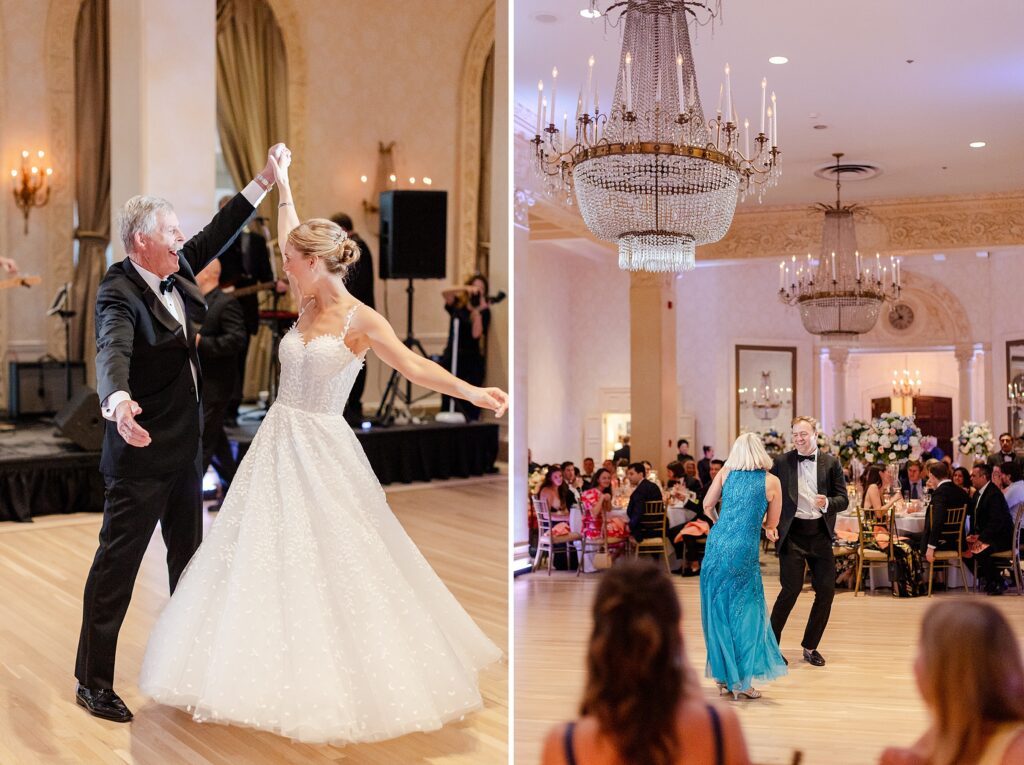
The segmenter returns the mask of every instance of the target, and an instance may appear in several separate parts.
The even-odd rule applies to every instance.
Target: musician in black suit
[[[212,462],[225,491],[235,475],[236,464],[224,426],[225,412],[238,384],[238,356],[246,346],[248,338],[243,311],[236,299],[220,290],[218,286],[221,269],[220,259],[215,259],[197,275],[197,283],[207,303],[207,313],[197,337],[199,358],[203,372],[203,406],[202,469],[203,475]]]
[[[375,308],[373,258],[368,244],[355,232],[353,222],[350,216],[344,213],[337,213],[330,219],[347,234],[348,238],[356,242],[361,255],[350,267],[346,277],[346,286],[353,297],[371,308]],[[359,427],[363,421],[362,398],[365,388],[367,371],[365,363],[358,373],[351,390],[343,414],[346,421],[353,427]]]
[[[254,231],[245,230],[234,240],[220,259],[222,266],[220,286],[229,292],[233,288],[244,288],[259,284],[276,283],[267,237]],[[243,391],[247,356],[251,338],[257,334],[259,327],[259,293],[253,293],[235,297],[243,311],[247,333],[244,347],[236,359],[238,370],[236,385],[228,403],[225,417],[231,424],[236,421]],[[219,202],[221,209],[233,198],[225,195]],[[277,292],[285,292],[287,288],[283,282],[276,285]],[[255,222],[262,222],[262,218],[257,218]]]
[[[934,551],[955,549],[942,535],[948,510],[952,508],[966,507],[970,505],[970,498],[966,491],[952,482],[950,467],[944,462],[935,462],[930,465],[928,485],[932,490],[930,509],[926,521],[921,541],[921,551],[928,562],[934,561]]]
[[[640,527],[640,519],[645,511],[647,502],[656,501],[663,501],[662,490],[654,483],[647,479],[643,463],[639,462],[630,465],[626,472],[626,478],[634,487],[629,499],[627,510],[628,521],[631,534],[636,541],[640,543],[644,538],[643,531]]]
[[[771,623],[776,638],[781,646],[781,635],[791,611],[802,590],[805,564],[810,568],[815,597],[802,640],[803,658],[814,666],[824,666],[825,661],[817,649],[829,618],[835,587],[835,563],[832,549],[836,516],[848,506],[849,501],[841,463],[836,457],[818,450],[816,439],[816,420],[800,415],[792,422],[792,438],[796,448],[775,458],[772,473],[780,479],[783,497],[776,547],[779,557],[781,590],[772,610]]]
[[[987,595],[1001,595],[1007,587],[998,571],[998,567],[991,557],[992,553],[1012,549],[1013,523],[1005,497],[1000,489],[991,482],[992,466],[988,464],[976,464],[971,471],[971,482],[976,490],[974,499],[970,533],[967,538],[975,563],[975,574],[984,580]]]
[[[226,251],[253,214],[258,203],[276,180],[275,165],[269,159],[265,168],[196,235],[186,242],[172,206],[163,199],[141,195],[128,200],[118,217],[118,229],[128,257],[109,268],[98,289],[95,308],[97,345],[96,367],[98,394],[106,423],[100,468],[105,480],[105,504],[98,548],[84,589],[82,626],[75,672],[78,682],[76,701],[97,717],[128,723],[133,715],[113,689],[116,642],[141,561],[159,520],[165,545],[171,591],[201,540],[201,422],[202,380],[195,336],[207,309],[193,275]],[[282,144],[270,151],[287,151]]]

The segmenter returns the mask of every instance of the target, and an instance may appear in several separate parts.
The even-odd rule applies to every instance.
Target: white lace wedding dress
[[[383,491],[342,411],[363,359],[346,346],[343,335],[319,336],[307,344],[294,327],[280,342],[281,392],[259,429],[205,541],[190,562],[150,638],[138,682],[142,691],[160,703],[187,709],[197,721],[229,722],[271,731],[302,741],[340,743],[382,740],[414,731],[429,731],[482,706],[476,671],[500,658],[502,652],[481,631],[439,579],[390,511]]]

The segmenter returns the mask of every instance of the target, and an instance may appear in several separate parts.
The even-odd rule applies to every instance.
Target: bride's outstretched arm
[[[282,253],[290,232],[299,225],[300,221],[296,211],[290,186],[289,169],[291,161],[291,152],[282,144],[279,152],[275,152],[277,145],[272,149],[267,161],[274,165],[277,176],[277,185],[279,197],[278,204],[278,240]]]
[[[369,341],[369,346],[382,361],[398,371],[413,383],[453,397],[464,399],[479,407],[493,410],[500,418],[508,408],[508,394],[497,388],[481,388],[459,379],[437,364],[413,352],[400,341],[390,324],[376,311],[365,307],[355,314],[352,328],[365,334]]]

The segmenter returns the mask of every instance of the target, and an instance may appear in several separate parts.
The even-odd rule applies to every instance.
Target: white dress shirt
[[[185,321],[184,302],[176,285],[169,292],[161,293],[159,286],[161,278],[133,261],[132,264],[142,277],[148,286],[157,296],[175,319],[183,328],[187,340],[187,327]],[[116,420],[115,411],[120,402],[131,400],[131,396],[127,391],[119,390],[109,395],[101,405],[102,416],[106,419],[112,421]],[[267,192],[254,180],[249,183],[241,193],[254,207],[258,206]],[[198,401],[198,375],[196,367],[190,357],[190,366]]]
[[[816,449],[813,455],[813,459],[807,460],[800,460],[798,455],[797,471],[798,477],[798,497],[796,517],[805,520],[813,520],[823,517],[822,510],[817,507],[818,484],[817,473],[817,465],[818,453]]]

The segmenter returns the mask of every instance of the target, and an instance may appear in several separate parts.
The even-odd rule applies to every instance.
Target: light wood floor
[[[300,745],[275,735],[237,727],[194,723],[186,713],[154,704],[141,696],[135,683],[148,634],[167,597],[164,549],[158,533],[148,551],[119,641],[115,687],[136,716],[130,726],[97,720],[75,705],[73,668],[80,624],[82,587],[96,546],[100,515],[43,516],[32,524],[0,523],[0,763],[6,765],[128,763],[161,765],[347,763],[357,764],[432,763],[450,765],[505,763],[508,756],[508,666],[505,660],[480,673],[485,709],[432,734],[413,734],[384,743],[342,747]],[[495,477],[403,487],[387,492],[394,512],[436,571],[489,637],[507,651],[507,478]]]
[[[794,747],[804,751],[804,765],[853,765],[876,762],[884,746],[911,744],[926,727],[926,713],[915,686],[911,670],[920,621],[929,599],[895,599],[882,592],[856,598],[844,590],[837,592],[829,624],[820,649],[828,664],[820,669],[801,661],[800,641],[814,594],[805,588],[783,634],[782,649],[791,666],[789,675],[762,687],[764,698],[754,701],[720,701],[738,711],[751,757],[758,763],[789,763]],[[585,648],[590,627],[589,609],[601,574],[591,574],[578,581],[573,572],[538,573],[520,576],[514,582],[514,761],[523,765],[537,764],[543,739],[552,724],[576,717],[584,680]],[[703,679],[706,656],[701,627],[698,579],[674,577],[683,609],[685,645],[690,663]],[[1024,641],[1024,599],[1009,595],[986,599],[1007,614],[1020,640]],[[771,559],[763,572],[769,610],[779,590],[776,561]],[[718,698],[713,681],[701,680],[704,693],[709,700]],[[932,599],[966,596],[934,595]]]

